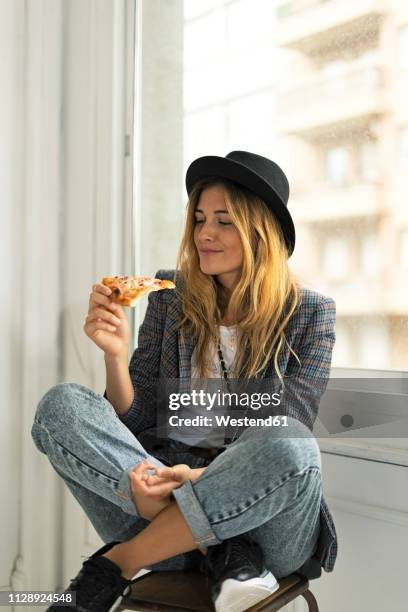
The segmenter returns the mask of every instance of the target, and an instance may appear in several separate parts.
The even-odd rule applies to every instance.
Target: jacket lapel
[[[178,296],[174,295],[174,297],[169,303],[167,308],[166,329],[167,340],[168,342],[167,346],[172,348],[175,354],[171,362],[175,366],[168,374],[172,377],[186,380],[190,380],[191,376],[191,359],[194,348],[194,340],[188,336],[183,340],[182,335],[178,328],[181,312],[181,304]]]
[[[192,355],[194,348],[194,343],[191,337],[189,336],[182,338],[182,335],[179,330],[178,335],[178,342],[179,364],[179,375],[180,379],[191,379],[191,361]]]

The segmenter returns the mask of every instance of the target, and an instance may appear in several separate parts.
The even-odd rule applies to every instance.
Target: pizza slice
[[[131,307],[135,306],[137,300],[144,295],[153,291],[157,291],[165,289],[175,289],[176,285],[172,281],[159,279],[146,276],[108,276],[102,278],[102,284],[110,288],[112,291],[111,297],[112,301],[126,307]]]

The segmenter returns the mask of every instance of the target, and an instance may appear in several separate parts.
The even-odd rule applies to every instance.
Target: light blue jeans
[[[146,457],[158,466],[186,463],[193,467],[209,466],[195,482],[188,481],[172,493],[198,544],[202,547],[211,546],[245,532],[263,548],[266,566],[278,579],[298,569],[314,552],[320,531],[321,469],[320,451],[315,439],[303,424],[288,417],[289,428],[249,428],[221,454],[211,461],[184,453],[176,456],[167,454],[165,449],[151,456],[118,417],[112,406],[104,397],[77,383],[61,383],[49,389],[38,405],[32,430],[32,436],[38,449],[47,456],[55,470],[64,480],[104,542],[128,540],[146,527],[149,522],[139,516],[131,498],[128,471]],[[202,557],[200,551],[192,551],[150,566],[155,570],[190,569],[199,567]],[[170,445],[177,448],[177,441]]]

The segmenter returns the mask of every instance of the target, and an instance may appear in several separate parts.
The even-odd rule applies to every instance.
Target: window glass
[[[402,69],[408,69],[408,26],[405,26],[399,30],[399,64]]]
[[[340,187],[345,186],[347,179],[349,160],[349,155],[347,149],[340,147],[327,150],[326,159],[326,178],[333,186]]]
[[[369,234],[364,237],[361,243],[361,269],[365,277],[378,277],[380,270],[380,253],[377,236],[375,233],[370,232]]]
[[[408,270],[408,228],[406,229],[401,231],[400,242],[400,264],[403,270]]]
[[[373,318],[362,321],[359,327],[358,342],[358,361],[359,367],[366,368],[387,368],[389,361],[389,335],[386,328],[387,324],[384,319]]]
[[[399,137],[399,158],[400,166],[404,167],[408,166],[408,127],[405,127],[400,130]]]
[[[335,346],[333,352],[332,365],[335,367],[342,367],[343,364],[351,362],[351,352],[350,331],[347,325],[345,325],[342,321],[338,321],[336,328],[336,339]]]
[[[142,148],[143,168],[140,180],[154,188],[149,208],[160,220],[166,207],[167,228],[172,224],[171,208],[184,212],[187,199],[184,182],[187,166],[201,155],[224,155],[235,149],[249,150],[271,158],[283,167],[290,184],[289,209],[295,222],[298,242],[289,264],[301,283],[336,300],[338,337],[335,358],[337,366],[400,369],[408,369],[408,301],[405,286],[408,252],[405,168],[408,164],[408,115],[401,69],[408,69],[408,25],[403,27],[405,3],[346,3],[334,0],[188,0],[165,3],[156,0],[143,3],[144,28],[142,40],[143,71],[142,82],[144,114],[141,129],[148,156]],[[159,233],[160,223],[149,225],[149,244],[161,244],[161,252],[171,252],[167,263],[157,261],[159,267],[173,267],[178,243],[170,231]],[[168,191],[177,172],[178,191]]]
[[[333,237],[325,240],[323,248],[323,272],[326,279],[334,280],[341,280],[346,278],[349,270],[349,250],[347,240],[339,237]]]
[[[219,7],[222,7],[224,4],[224,0],[195,0],[192,2],[184,2],[184,18],[186,21],[202,16],[211,12]]]
[[[370,141],[361,143],[359,162],[359,175],[362,182],[373,182],[378,181],[379,177],[378,170],[378,146],[377,142]]]

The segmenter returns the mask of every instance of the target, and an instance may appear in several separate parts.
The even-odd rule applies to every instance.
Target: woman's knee
[[[90,389],[77,383],[62,382],[50,388],[41,399],[37,407],[35,417],[35,421],[43,425],[50,423],[55,423],[62,420],[65,426],[69,425],[70,420],[78,409],[85,410],[87,406],[92,406],[94,411],[95,401],[104,399]]]
[[[318,468],[321,472],[321,460],[320,449],[314,436],[309,432],[310,436],[286,437],[282,437],[280,441],[281,454],[284,465],[289,466],[293,472],[298,473],[313,467]]]
[[[299,472],[310,467],[317,467],[321,470],[321,461],[320,450],[316,440],[312,432],[302,423],[295,419],[288,417],[286,426],[282,424],[275,427],[265,427],[252,428],[246,431],[247,436],[247,440],[251,439],[254,447],[253,452],[259,453],[265,462],[276,466],[279,461],[285,468],[289,468],[293,471]]]
[[[41,399],[37,406],[33,424],[31,430],[31,436],[36,446],[41,452],[46,454],[46,449],[44,443],[44,434],[55,426],[64,432],[66,428],[72,421],[72,405],[72,400],[76,392],[76,383],[59,383],[48,390]],[[61,420],[64,424],[64,428],[61,427]]]

